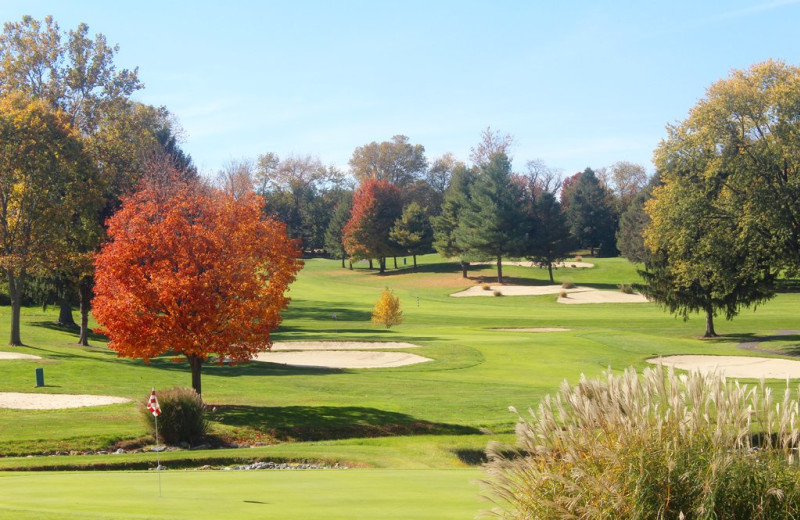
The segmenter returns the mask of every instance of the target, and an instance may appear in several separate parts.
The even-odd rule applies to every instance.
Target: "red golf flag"
[[[147,409],[155,416],[161,415],[161,410],[156,397],[155,389],[153,388],[148,401],[147,405]]]

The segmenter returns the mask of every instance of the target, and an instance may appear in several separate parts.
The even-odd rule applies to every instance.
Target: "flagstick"
[[[159,488],[159,497],[163,496],[162,495],[161,488],[160,465],[160,456],[158,439],[157,420],[158,415],[154,414],[155,422],[155,437],[156,443],[157,465],[157,469]]]

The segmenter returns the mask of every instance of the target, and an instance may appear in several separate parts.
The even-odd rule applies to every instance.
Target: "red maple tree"
[[[400,191],[396,186],[384,180],[365,179],[354,194],[350,220],[345,225],[343,229],[343,245],[350,256],[356,259],[377,258],[379,262],[381,274],[385,269],[385,258],[397,252],[398,246],[390,241],[390,232],[396,221],[402,215],[402,203]]]
[[[120,210],[107,221],[108,239],[95,259],[96,279],[93,313],[101,327],[97,330],[110,338],[109,346],[122,357],[149,359],[167,352],[185,355],[191,367],[193,388],[201,394],[201,366],[212,355],[235,363],[248,361],[255,353],[271,348],[270,332],[281,322],[280,312],[287,307],[289,300],[285,293],[301,266],[297,244],[288,238],[283,224],[263,216],[256,196],[250,194],[237,199],[198,183],[176,181],[173,185],[148,185],[124,201]]]

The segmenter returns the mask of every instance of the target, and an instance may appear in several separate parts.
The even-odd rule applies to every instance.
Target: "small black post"
[[[43,368],[37,368],[35,369],[36,379],[36,385],[37,387],[41,387],[45,386],[44,381]]]

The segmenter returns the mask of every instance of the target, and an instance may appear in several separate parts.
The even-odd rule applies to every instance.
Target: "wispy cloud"
[[[722,18],[732,18],[750,15],[781,8],[800,3],[800,0],[772,0],[774,1],[757,4],[747,8],[726,12],[721,15]]]

